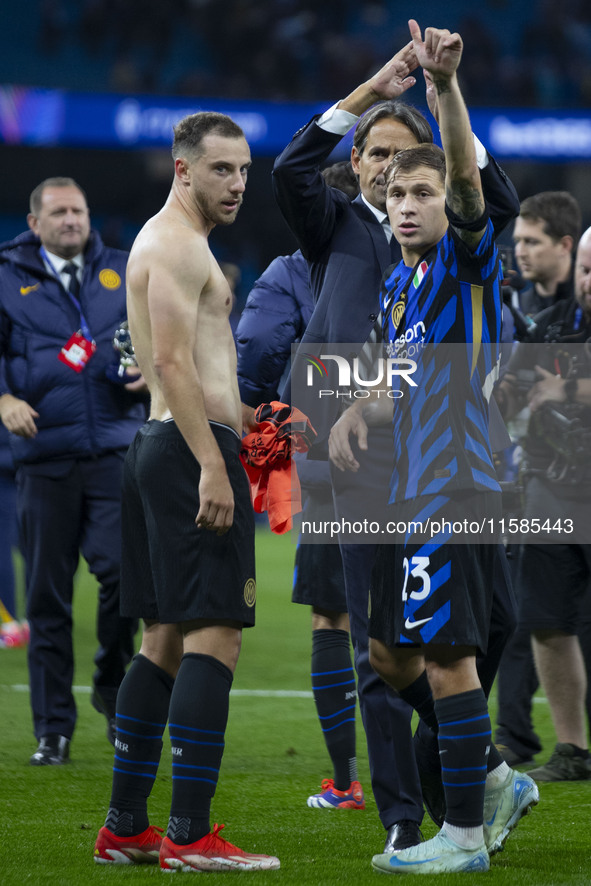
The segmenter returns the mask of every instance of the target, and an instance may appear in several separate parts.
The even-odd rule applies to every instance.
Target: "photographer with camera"
[[[581,211],[575,198],[567,191],[544,191],[527,198],[521,203],[519,216],[516,220],[513,233],[514,255],[517,266],[517,272],[509,266],[505,269],[503,300],[513,315],[516,339],[522,341],[533,323],[535,315],[559,301],[572,298],[572,270],[574,251],[581,232]]]
[[[574,254],[581,231],[581,213],[577,201],[570,193],[563,191],[545,191],[526,198],[522,203],[513,231],[514,253],[508,250],[503,253],[503,329],[511,333],[512,345],[502,347],[501,377],[505,372],[515,342],[522,342],[535,327],[535,315],[559,301],[573,298],[573,268]],[[509,765],[533,765],[533,757],[541,751],[541,742],[532,725],[532,698],[539,685],[532,654],[529,629],[518,625],[503,654],[497,676],[498,707],[496,741]],[[514,444],[508,473],[513,476],[518,463],[519,440],[526,432],[529,412],[526,408],[511,424],[509,430]],[[518,539],[510,538],[506,547],[516,597],[520,596],[518,571],[521,548]],[[532,385],[535,374],[531,369],[529,381],[522,375],[520,379],[524,395]],[[511,498],[505,495],[504,502],[519,500],[519,492],[516,488]],[[513,319],[512,331],[506,321],[507,311]],[[521,511],[519,506],[511,511],[512,515]]]
[[[524,463],[521,469],[525,487],[523,524],[543,527],[540,534],[529,533],[522,546],[517,583],[520,597],[519,628],[530,633],[537,672],[549,703],[558,742],[548,763],[530,772],[537,781],[585,780],[591,776],[585,717],[587,669],[577,633],[586,636],[589,631],[591,559],[589,504],[591,489],[591,463],[588,452],[591,441],[591,227],[581,237],[576,254],[574,274],[574,298],[562,298],[536,316],[535,324],[525,340],[514,350],[505,375],[494,393],[504,419],[513,418],[527,403],[531,414],[524,442]]]

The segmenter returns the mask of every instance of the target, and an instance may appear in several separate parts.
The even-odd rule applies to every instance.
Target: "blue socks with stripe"
[[[491,727],[486,698],[481,688],[436,700],[434,704],[439,727],[438,737],[444,789],[447,809],[445,819],[446,823],[459,828],[473,828],[482,825],[484,796],[487,770],[487,759],[491,743]]]
[[[112,794],[105,825],[114,834],[121,837],[135,836],[143,832],[148,826],[147,800],[156,777],[162,749],[162,736],[167,722],[169,706],[174,680],[170,675],[139,653],[134,659],[118,691],[116,707],[116,731]]]
[[[358,780],[356,754],[355,712],[357,695],[355,675],[351,658],[349,634],[343,630],[320,629],[312,631],[312,650],[311,667],[312,689],[324,738],[333,766],[335,788],[346,792],[352,781]]]
[[[229,695],[233,678],[231,670],[214,657],[186,652],[181,661],[170,703],[169,730],[172,752],[172,772],[173,784],[171,809],[167,835],[174,843],[185,845],[195,842],[211,831],[209,817],[211,800],[215,792],[224,748],[224,740],[229,708]]]

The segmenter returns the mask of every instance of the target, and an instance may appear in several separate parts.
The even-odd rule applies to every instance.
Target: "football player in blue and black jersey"
[[[530,777],[511,771],[493,744],[486,699],[478,677],[475,654],[486,650],[492,602],[492,580],[501,492],[495,477],[488,434],[488,403],[495,377],[501,321],[500,263],[483,197],[468,115],[456,77],[463,47],[460,35],[427,27],[424,37],[413,19],[409,23],[416,58],[437,90],[442,149],[422,144],[397,153],[386,173],[388,215],[394,235],[401,245],[403,260],[385,274],[381,296],[383,331],[390,360],[414,358],[413,385],[406,386],[400,399],[359,400],[346,412],[331,434],[331,459],[343,470],[358,468],[347,440],[353,433],[362,449],[368,424],[387,402],[393,423],[394,467],[390,484],[391,522],[408,528],[393,543],[381,545],[372,577],[369,635],[372,665],[438,734],[447,813],[441,830],[433,839],[394,853],[385,852],[373,858],[373,868],[390,873],[435,873],[489,869],[489,856],[501,849],[511,830],[540,796]],[[487,527],[489,544],[472,527]],[[453,534],[456,526],[464,527],[463,544]],[[430,532],[430,520],[443,528]]]

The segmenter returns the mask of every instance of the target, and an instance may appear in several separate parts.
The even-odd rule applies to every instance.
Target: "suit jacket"
[[[279,207],[309,264],[311,289],[316,303],[292,369],[292,378],[303,379],[307,353],[316,343],[353,343],[349,356],[356,355],[371,333],[379,312],[379,290],[384,271],[401,258],[400,248],[393,237],[390,245],[381,225],[359,196],[351,202],[343,193],[325,184],[320,169],[342,137],[319,128],[316,117],[297,133],[275,162],[273,172],[274,188]],[[483,188],[491,219],[497,234],[519,213],[519,200],[512,183],[489,154],[489,163],[481,173]],[[325,448],[329,432],[337,417],[341,401],[334,397],[321,400],[305,400],[297,404],[309,417],[318,434],[317,446]],[[282,393],[283,401],[291,395],[291,378]]]

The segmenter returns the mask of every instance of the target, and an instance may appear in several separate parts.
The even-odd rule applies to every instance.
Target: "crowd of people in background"
[[[288,101],[314,101],[319,98],[317,83],[324,83],[327,97],[368,77],[383,57],[404,37],[400,22],[406,17],[399,4],[381,0],[360,4],[345,0],[328,0],[320,5],[313,0],[277,0],[271,3],[258,0],[230,0],[222,5],[214,0],[175,0],[165,5],[154,0],[86,0],[81,4],[68,0],[42,0],[38,49],[51,65],[48,76],[60,78],[60,63],[74,44],[83,46],[90,60],[105,57],[104,80],[95,83],[93,89]],[[470,106],[492,104],[502,93],[504,105],[539,107],[588,107],[591,99],[591,12],[584,0],[566,0],[558,6],[550,0],[540,0],[528,5],[515,5],[506,0],[489,0],[466,11],[466,4],[446,3],[445,20],[467,38],[461,81]],[[441,15],[437,2],[422,2],[421,15],[426,20],[435,20]],[[72,82],[56,82],[50,85],[72,88]]]
[[[36,766],[67,764],[77,716],[72,693],[72,583],[81,551],[99,582],[98,645],[91,703],[107,720],[107,737],[116,750],[111,801],[94,849],[97,863],[156,863],[168,869],[278,868],[278,858],[243,852],[210,831],[209,810],[221,762],[229,695],[243,627],[254,625],[254,526],[247,486],[239,461],[240,431],[253,430],[261,385],[291,405],[298,397],[285,379],[289,342],[384,342],[395,355],[403,333],[423,327],[423,343],[479,345],[463,398],[451,382],[438,439],[452,440],[437,471],[412,434],[430,426],[420,397],[374,424],[363,402],[306,412],[316,427],[315,455],[338,516],[360,503],[350,470],[398,515],[414,519],[432,504],[502,513],[499,464],[493,455],[512,441],[496,445],[495,416],[523,421],[512,442],[521,446],[519,517],[577,523],[578,535],[555,544],[522,541],[511,574],[499,534],[490,543],[435,545],[428,558],[421,538],[390,545],[340,543],[338,587],[328,599],[313,590],[293,600],[313,607],[312,686],[334,773],[307,802],[311,808],[365,808],[356,762],[354,708],[357,691],[366,734],[373,791],[387,840],[372,866],[384,872],[485,870],[518,822],[540,800],[536,782],[591,779],[588,738],[589,605],[591,562],[587,515],[591,475],[585,450],[591,437],[591,354],[564,348],[591,341],[591,228],[583,233],[577,200],[561,191],[523,200],[471,129],[456,71],[462,54],[462,38],[409,22],[412,40],[391,22],[390,3],[277,2],[269,12],[262,3],[178,0],[178,20],[157,3],[88,0],[74,17],[66,0],[45,0],[40,51],[56,59],[74,35],[90,52],[109,50],[108,88],[292,100],[318,99],[316,83],[338,95],[347,81],[361,85],[299,130],[274,163],[274,196],[302,251],[276,260],[254,287],[241,320],[233,312],[241,268],[215,259],[207,238],[214,227],[231,225],[241,205],[251,159],[245,135],[228,116],[191,114],[175,127],[173,188],[164,208],[142,229],[131,256],[105,246],[91,223],[85,193],[72,178],[48,178],[32,192],[26,232],[0,247],[0,420],[9,432],[16,466],[21,549],[27,570],[27,624],[19,625],[14,592],[1,595],[28,655]],[[512,14],[508,2],[488,0],[481,15],[458,20],[467,46],[461,79],[468,104],[488,103],[500,90],[518,104],[586,103],[591,99],[591,74],[580,61],[591,45],[591,12],[574,0],[558,22],[544,1],[520,22],[524,39],[505,51],[489,21]],[[516,722],[500,693],[498,744],[493,743],[487,699],[516,619],[522,642],[521,675],[531,674],[530,638],[539,682],[547,695],[557,741],[551,757],[527,775],[511,767],[532,765],[531,717]],[[168,718],[172,729],[174,791],[167,835],[150,825],[147,806]],[[111,336],[129,311],[142,378],[121,372]],[[425,72],[427,104],[442,133],[442,151],[422,113],[400,100],[418,66]],[[321,171],[337,143],[355,126],[351,159],[340,171],[354,177],[352,193]],[[393,435],[397,445],[390,485],[374,475],[376,437]],[[174,83],[162,79],[182,22],[186,47],[198,48]],[[520,277],[502,273],[496,238],[516,216],[511,230]],[[494,391],[483,342],[509,344],[501,381]],[[294,259],[309,286],[303,301],[290,290]],[[441,832],[425,843],[420,830],[424,805]],[[189,548],[165,529],[179,522],[193,530]],[[338,568],[318,549],[309,576]],[[400,38],[403,49],[368,80],[390,44]],[[276,286],[290,305],[271,324],[269,310],[277,311]],[[522,684],[526,711],[536,688],[535,676]],[[132,656],[138,618],[144,620],[142,647]],[[206,366],[212,340],[219,350],[215,373]],[[325,678],[336,673],[347,676],[337,694]],[[4,497],[15,508],[9,465]],[[271,37],[257,53],[255,36],[263,28]],[[187,738],[200,733],[223,737],[216,743]],[[564,442],[565,422],[582,433]],[[413,709],[422,720],[413,738],[410,726]],[[221,579],[211,564],[222,562],[229,570]],[[211,46],[223,47],[223,72]],[[566,602],[556,592],[568,575]],[[234,336],[240,362],[234,383]],[[264,347],[265,373],[254,360]],[[301,545],[295,565],[304,573]],[[192,526],[196,489],[200,508]],[[207,779],[186,774],[207,769]],[[108,26],[117,16],[119,37]]]

